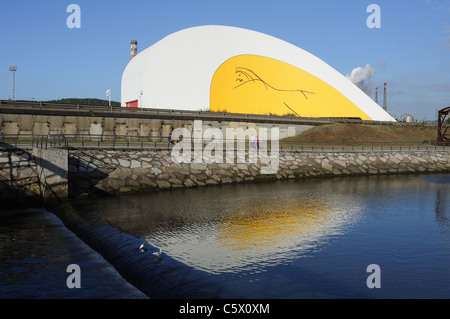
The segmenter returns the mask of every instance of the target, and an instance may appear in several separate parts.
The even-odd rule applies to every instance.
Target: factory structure
[[[262,33],[235,27],[210,25],[189,28],[171,34],[137,54],[137,41],[131,41],[131,59],[123,72],[121,86],[121,103],[122,107],[185,110],[195,110],[252,114],[294,115],[302,117],[323,118],[352,118],[379,121],[396,121],[387,111],[385,103],[382,107],[348,79],[319,58],[292,44]]]

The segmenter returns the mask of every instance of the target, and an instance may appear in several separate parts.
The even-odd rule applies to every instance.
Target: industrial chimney
[[[379,89],[375,88],[375,101],[378,105],[378,90]]]
[[[384,95],[383,108],[386,112],[387,110],[387,100],[386,91],[387,85],[388,84],[384,83]]]
[[[11,97],[10,99],[14,101],[15,99],[15,73],[17,69],[17,66],[15,65],[10,65],[9,70],[11,73]]]
[[[137,42],[136,40],[132,40],[131,43],[131,59],[132,59],[136,56],[137,52]]]

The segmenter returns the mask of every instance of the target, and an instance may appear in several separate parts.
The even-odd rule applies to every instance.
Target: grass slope
[[[411,125],[378,125],[356,124],[343,124],[337,123],[335,124],[319,125],[294,137],[287,138],[286,141],[319,142],[420,142],[434,140],[437,138],[437,126]]]

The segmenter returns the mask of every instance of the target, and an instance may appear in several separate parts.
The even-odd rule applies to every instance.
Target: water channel
[[[225,298],[450,298],[450,175],[405,175],[296,180],[251,184],[231,185],[92,199],[77,199],[71,203],[85,224],[99,230],[94,241],[113,242],[111,255],[123,254],[109,261],[120,271],[120,276],[101,260],[102,251],[94,252],[84,243],[68,235],[59,222],[32,214],[22,214],[20,218],[2,217],[0,236],[1,267],[4,275],[0,278],[2,297],[61,298],[141,298],[142,294],[121,278],[141,284],[139,288],[152,298],[206,297]],[[91,284],[91,289],[67,290],[65,267],[67,263],[78,263],[83,270],[84,283]],[[368,269],[368,265],[378,265],[378,288],[368,288],[367,280],[372,274]],[[137,246],[146,240],[148,251],[139,251]],[[105,229],[115,234],[105,240]],[[159,258],[152,254],[160,248],[162,252]],[[45,253],[51,246],[53,253]]]
[[[196,270],[221,288],[218,297],[246,298],[450,298],[450,175],[423,176],[410,175],[406,176],[379,176],[285,181],[270,183],[235,185],[126,196],[73,203],[84,219],[93,220],[148,241],[152,247],[160,247],[164,255]],[[366,268],[373,264],[379,265],[381,288],[368,288],[366,281],[370,273]]]

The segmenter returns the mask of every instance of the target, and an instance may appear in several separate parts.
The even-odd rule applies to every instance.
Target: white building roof
[[[258,55],[284,62],[307,72],[333,87],[359,108],[373,120],[382,121],[395,121],[390,115],[348,79],[317,57],[287,42],[259,32],[230,26],[209,25],[189,28],[171,34],[139,53],[127,64],[122,77],[121,100],[124,107],[128,101],[139,100],[139,107],[187,110],[209,110],[211,82],[216,71],[224,62],[233,57],[241,55]]]

